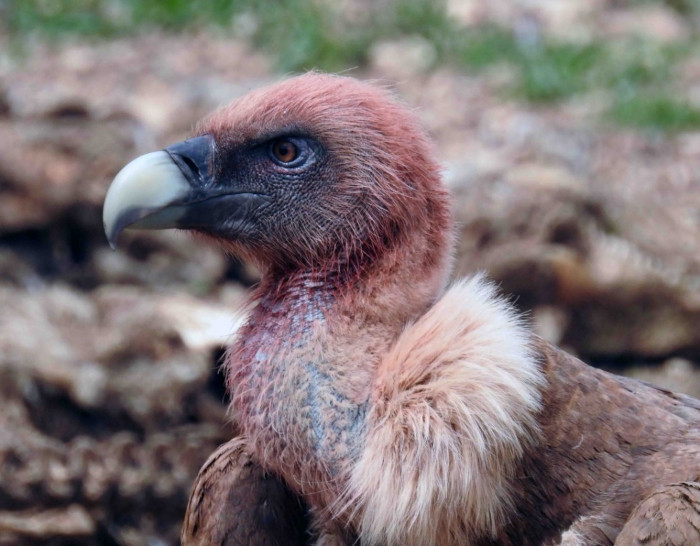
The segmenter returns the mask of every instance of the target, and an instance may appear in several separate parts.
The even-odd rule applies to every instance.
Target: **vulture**
[[[192,138],[133,160],[116,175],[104,202],[104,226],[111,245],[125,227],[187,230],[260,267],[263,277],[252,295],[248,319],[225,356],[224,365],[236,435],[209,458],[195,482],[181,534],[185,545],[213,544],[402,545],[700,545],[700,401],[590,367],[535,335],[524,320],[484,275],[449,282],[454,233],[450,202],[432,144],[412,111],[381,86],[346,77],[311,72],[253,91],[210,115],[195,128]]]

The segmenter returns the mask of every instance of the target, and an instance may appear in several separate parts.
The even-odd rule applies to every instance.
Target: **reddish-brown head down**
[[[447,287],[453,231],[448,199],[430,143],[411,111],[380,87],[348,78],[311,73],[254,91],[213,114],[198,126],[195,138],[135,160],[115,178],[105,203],[105,228],[112,243],[125,226],[187,228],[260,265],[264,277],[252,297],[250,316],[227,354],[225,367],[237,437],[217,451],[202,469],[192,494],[183,533],[183,544],[279,544],[286,529],[295,534],[294,544],[341,545],[611,545],[619,534],[621,544],[699,544],[700,402],[596,370],[540,341],[481,275]],[[651,509],[659,514],[649,525],[643,521]]]
[[[440,182],[439,168],[431,143],[410,110],[392,98],[387,90],[352,79],[318,74],[307,74],[270,87],[254,91],[213,114],[198,127],[197,132],[215,136],[219,156],[224,157],[233,150],[245,149],[252,143],[265,143],[289,136],[310,137],[318,146],[314,167],[299,170],[297,179],[286,196],[289,201],[269,216],[264,236],[243,242],[226,241],[235,253],[248,255],[265,270],[279,269],[282,274],[291,269],[305,268],[329,274],[340,273],[351,281],[356,271],[367,268],[377,257],[400,249],[405,255],[408,239],[427,245],[425,249],[418,249],[425,268],[447,270],[446,260],[451,241],[451,223],[448,197]],[[273,169],[284,171],[285,167],[268,165],[271,175]],[[222,159],[219,168],[226,169],[232,166]],[[276,220],[287,225],[275,225]]]

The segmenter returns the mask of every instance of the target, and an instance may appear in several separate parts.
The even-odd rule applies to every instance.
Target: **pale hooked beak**
[[[187,227],[192,223],[191,213],[193,204],[212,196],[206,194],[205,187],[210,184],[213,174],[214,140],[210,135],[203,135],[171,146],[163,150],[146,154],[135,159],[126,165],[116,176],[107,192],[103,209],[103,224],[110,247],[115,248],[118,236],[125,228],[156,229]]]

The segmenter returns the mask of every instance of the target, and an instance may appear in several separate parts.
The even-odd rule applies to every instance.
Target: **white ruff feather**
[[[537,436],[536,415],[540,408],[544,376],[530,350],[530,334],[509,304],[496,296],[494,287],[480,275],[453,285],[428,312],[405,330],[381,365],[374,388],[365,447],[360,459],[351,471],[347,498],[363,544],[400,544],[404,545],[463,544],[480,537],[494,536],[507,519],[511,506],[509,483],[525,449]]]

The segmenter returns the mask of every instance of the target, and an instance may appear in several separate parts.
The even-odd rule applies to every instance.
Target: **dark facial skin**
[[[328,154],[323,146],[314,138],[299,132],[285,132],[256,141],[243,143],[224,150],[217,157],[214,179],[217,186],[264,196],[264,202],[244,215],[232,215],[230,210],[212,210],[214,227],[206,230],[209,234],[239,241],[243,245],[274,251],[281,243],[291,252],[292,244],[304,245],[304,237],[315,237],[329,226],[323,215],[323,196],[332,190],[333,180]]]
[[[220,134],[217,141],[208,133],[165,149],[193,188],[187,202],[187,212],[177,225],[233,244],[238,252],[254,259],[261,255],[277,265],[311,265],[321,259],[327,259],[338,246],[336,224],[341,224],[337,209],[338,201],[336,170],[332,163],[332,156],[324,145],[308,131],[297,128],[287,128],[241,142]],[[359,201],[344,200],[348,213],[362,205]]]

